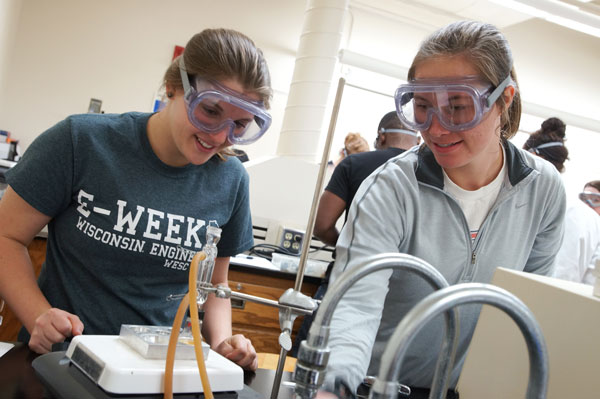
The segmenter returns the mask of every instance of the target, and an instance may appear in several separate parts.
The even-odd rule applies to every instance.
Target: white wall
[[[232,0],[221,2],[190,0],[163,1],[159,0],[52,0],[23,0],[12,55],[2,58],[3,70],[8,82],[0,97],[7,105],[0,108],[0,129],[9,130],[21,141],[23,149],[45,129],[70,114],[86,112],[90,97],[102,99],[104,112],[150,111],[154,94],[161,82],[163,73],[170,63],[175,44],[183,46],[192,35],[207,27],[225,27],[237,29],[249,35],[265,53],[271,68],[275,97],[273,102],[274,128],[260,144],[261,152],[272,153],[276,146],[276,140],[294,62],[295,47],[286,47],[289,42],[297,43],[305,6],[304,1],[280,2]],[[285,10],[285,19],[280,15]]]

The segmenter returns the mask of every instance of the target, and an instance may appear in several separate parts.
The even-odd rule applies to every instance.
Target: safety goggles
[[[417,80],[402,85],[396,90],[395,97],[396,108],[399,118],[409,127],[415,130],[424,131],[430,127],[434,114],[442,126],[449,131],[463,131],[472,128],[480,123],[483,117],[492,107],[495,102],[511,82],[510,75],[494,88],[491,84],[482,82],[481,78],[473,76],[461,78],[457,83],[457,79]]]
[[[262,101],[256,101],[224,86],[214,80],[196,76],[194,80],[194,86],[190,85],[189,78],[182,58],[179,65],[184,91],[184,99],[187,106],[188,119],[196,128],[210,134],[217,133],[227,128],[228,141],[232,144],[250,144],[256,141],[267,131],[271,124],[271,116],[266,110]]]
[[[600,207],[600,193],[584,192],[583,192],[579,194],[580,201],[581,200],[591,207],[594,208]]]

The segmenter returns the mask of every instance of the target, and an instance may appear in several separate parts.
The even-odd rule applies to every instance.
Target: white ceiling
[[[454,0],[450,1],[444,0],[353,0],[350,7],[377,10],[390,16],[405,20],[410,20],[425,26],[436,28],[459,19],[466,19],[485,20],[501,28],[526,20],[530,17],[487,1],[475,0]]]
[[[505,6],[509,0],[494,2],[490,0],[350,0],[351,27],[350,37],[343,48],[349,52],[360,54],[379,64],[390,63],[393,70],[399,71],[409,65],[421,39],[441,26],[462,19],[470,19],[488,22],[500,28],[511,44],[519,72],[520,83],[529,112],[539,116],[550,113],[558,115],[572,124],[598,132],[600,122],[596,117],[599,98],[588,88],[597,86],[599,76],[597,72],[600,65],[600,38],[571,29],[546,20],[518,12]],[[600,0],[585,3],[574,0],[518,0],[532,4],[563,6],[576,4],[580,11],[584,11],[595,26],[600,30]]]
[[[506,6],[487,0],[351,0],[351,8],[361,9],[380,13],[390,17],[394,17],[400,20],[412,22],[425,27],[435,28],[459,19],[470,19],[486,21],[495,25],[500,28],[504,28],[532,19],[531,16],[514,10]],[[569,5],[578,7],[581,12],[590,14],[591,16],[600,18],[600,0],[586,2],[575,0],[537,0],[536,3],[559,3],[559,5]]]

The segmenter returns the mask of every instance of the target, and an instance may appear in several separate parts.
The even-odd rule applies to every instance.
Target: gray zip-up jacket
[[[343,272],[353,268],[374,254],[397,252],[410,254],[423,259],[438,269],[451,285],[466,282],[489,283],[497,267],[549,275],[562,240],[565,205],[565,194],[560,175],[551,164],[505,142],[507,177],[503,183],[497,199],[481,226],[476,239],[472,242],[466,219],[458,203],[444,191],[442,170],[428,147],[414,148],[388,161],[367,178],[361,186],[351,207],[348,220],[337,242],[337,258],[331,277],[333,282]],[[403,272],[390,270],[372,274],[362,279],[345,294],[335,311],[331,326],[329,344],[332,349],[326,380],[330,388],[334,377],[343,377],[352,388],[358,386],[365,375],[377,375],[385,346],[404,315],[418,302],[433,291],[429,284],[414,274]],[[415,387],[430,387],[444,329],[443,317],[439,316],[422,329],[405,356],[401,371],[400,382]],[[480,310],[480,305],[467,305],[460,308],[460,340],[451,385],[455,387]]]

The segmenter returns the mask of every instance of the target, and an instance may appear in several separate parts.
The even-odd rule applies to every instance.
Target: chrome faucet
[[[295,393],[298,398],[313,398],[323,383],[330,352],[328,345],[329,333],[329,327],[335,308],[345,292],[359,280],[369,274],[385,269],[400,269],[415,273],[423,278],[436,290],[450,286],[438,270],[423,260],[410,255],[397,253],[388,253],[371,256],[360,265],[343,273],[339,277],[328,289],[315,316],[306,340],[300,344],[294,376],[296,384]],[[442,345],[442,355],[438,359],[434,376],[434,383],[432,389],[443,393],[447,390],[458,341],[458,314],[456,309],[451,309],[445,313],[446,335]],[[399,390],[396,379],[393,384],[395,391]]]
[[[526,395],[526,399],[541,399],[546,398],[548,379],[548,356],[544,338],[540,328],[532,313],[521,300],[506,290],[489,284],[471,283],[465,283],[442,289],[429,295],[408,312],[397,327],[389,341],[382,357],[380,369],[369,395],[369,399],[395,399],[397,395],[396,383],[404,356],[411,342],[422,327],[439,314],[455,308],[460,305],[471,303],[490,304],[502,310],[510,316],[519,327],[525,339],[528,348],[530,363],[530,377]],[[432,388],[429,399],[436,397]]]

